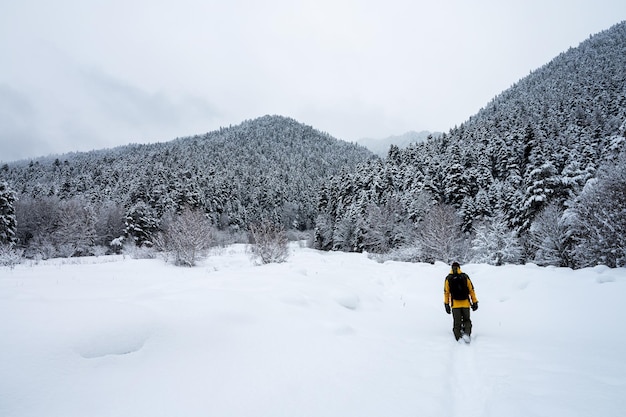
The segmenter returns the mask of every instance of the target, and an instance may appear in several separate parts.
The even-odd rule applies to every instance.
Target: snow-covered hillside
[[[211,256],[199,268],[183,269],[155,260],[112,258],[82,258],[74,264],[64,259],[0,270],[0,415],[4,417],[194,416],[239,417],[356,416],[360,417],[543,416],[623,416],[626,409],[626,337],[622,302],[626,295],[626,270],[603,268],[577,270],[523,266],[463,265],[476,287],[480,308],[472,314],[475,335],[471,345],[457,344],[451,333],[451,317],[444,312],[442,297],[443,280],[449,268],[443,264],[377,263],[360,254],[321,252],[295,247],[288,263],[253,267],[241,246],[233,246]]]

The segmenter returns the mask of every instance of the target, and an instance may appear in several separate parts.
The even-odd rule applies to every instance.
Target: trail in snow
[[[484,359],[484,355],[478,335],[474,335],[471,345],[463,342],[453,342],[450,351],[448,389],[450,394],[449,413],[450,417],[472,417],[485,416],[492,396],[494,381],[485,374],[481,363]]]

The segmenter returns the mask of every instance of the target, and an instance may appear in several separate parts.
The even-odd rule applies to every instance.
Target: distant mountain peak
[[[400,135],[393,135],[382,139],[364,138],[357,140],[358,143],[366,147],[376,154],[385,158],[391,145],[395,145],[400,148],[404,148],[412,143],[418,143],[426,141],[430,137],[436,137],[442,134],[439,132],[422,131],[418,132],[414,131],[410,131]]]

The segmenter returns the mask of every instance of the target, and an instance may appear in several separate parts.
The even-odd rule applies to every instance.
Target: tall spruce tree
[[[6,181],[2,181],[0,184],[0,244],[7,244],[11,246],[15,245],[17,242],[16,235],[17,225],[15,209],[16,196],[15,192],[11,189]]]

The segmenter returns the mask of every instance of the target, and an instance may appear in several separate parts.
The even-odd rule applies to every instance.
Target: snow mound
[[[358,295],[351,292],[336,291],[332,293],[332,298],[340,305],[350,310],[355,310],[359,307],[360,303],[360,299]]]
[[[138,328],[114,329],[105,330],[92,335],[77,345],[75,351],[82,357],[86,359],[91,359],[98,358],[110,355],[125,355],[137,352],[141,350],[151,335],[144,329]]]

